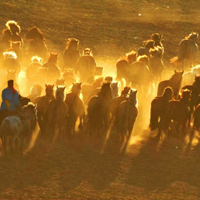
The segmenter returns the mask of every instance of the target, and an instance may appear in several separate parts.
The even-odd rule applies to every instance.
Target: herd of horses
[[[156,97],[151,102],[149,129],[158,131],[157,138],[163,133],[168,134],[171,128],[172,124],[175,124],[177,132],[186,133],[187,127],[200,131],[200,67],[196,64],[196,59],[198,51],[198,34],[193,32],[180,42],[178,56],[171,59],[171,63],[181,64],[181,71],[174,70],[174,72],[169,79],[163,81],[162,76],[166,69],[163,62],[164,47],[162,43],[162,35],[156,33],[152,34],[150,38],[144,42],[143,46],[137,50],[128,53],[116,62],[116,77],[107,76],[103,76],[103,67],[98,67],[90,48],[86,48],[81,56],[79,50],[79,40],[70,37],[63,55],[63,67],[58,67],[58,53],[49,52],[42,32],[39,28],[35,27],[30,28],[25,36],[25,41],[29,41],[29,48],[25,51],[23,51],[24,40],[20,35],[21,28],[17,22],[13,21],[8,21],[4,30],[2,38],[0,42],[0,70],[6,73],[7,77],[6,80],[13,79],[15,82],[15,88],[20,92],[21,88],[17,83],[20,73],[24,70],[27,82],[26,87],[26,98],[19,95],[19,99],[23,107],[22,113],[13,115],[5,116],[3,111],[0,112],[0,134],[3,150],[7,151],[9,143],[12,152],[16,148],[18,139],[21,138],[21,147],[23,148],[24,139],[31,136],[35,130],[38,123],[42,137],[53,142],[58,139],[67,140],[74,136],[78,130],[88,134],[90,136],[96,136],[100,138],[105,138],[110,126],[118,133],[119,141],[128,144],[134,125],[140,111],[138,108],[141,99],[148,102],[151,93],[155,90],[157,91]],[[3,83],[1,89],[5,88],[7,84]],[[45,88],[45,94],[42,93]],[[183,82],[188,84],[183,85]]]

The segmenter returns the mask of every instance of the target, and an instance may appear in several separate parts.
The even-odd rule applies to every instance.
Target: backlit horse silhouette
[[[159,82],[158,86],[157,93],[158,96],[162,95],[163,92],[165,88],[169,86],[170,87],[173,89],[174,95],[177,100],[179,92],[181,86],[182,76],[184,72],[185,71],[179,72],[178,73],[175,69],[174,73],[169,80],[164,80],[160,82]]]
[[[199,34],[195,33],[197,32],[193,32],[190,34],[182,40],[181,41],[179,45],[179,47],[178,56],[171,59],[170,61],[173,63],[182,63],[182,69],[184,69],[186,67],[190,67],[194,66],[196,58],[198,51]],[[186,65],[186,61],[188,61],[188,65]]]
[[[88,104],[88,116],[89,134],[92,135],[92,134],[96,134],[100,136],[100,131],[101,133],[105,131],[106,131],[109,125],[110,117],[109,102],[111,101],[112,97],[112,90],[110,86],[110,83],[104,83],[101,88],[100,92],[95,96],[91,98]]]
[[[73,85],[70,93],[66,94],[65,103],[68,105],[69,111],[68,127],[70,131],[71,134],[74,134],[75,132],[75,127],[77,119],[79,118],[79,126],[77,127],[81,128],[83,127],[85,119],[84,105],[82,100],[80,99],[81,87],[81,83],[73,83]]]

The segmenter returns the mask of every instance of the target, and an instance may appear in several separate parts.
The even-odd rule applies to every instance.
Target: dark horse
[[[130,94],[128,98],[124,101],[120,103],[118,110],[118,112],[116,118],[117,123],[116,123],[118,131],[123,142],[124,142],[127,144],[131,135],[132,130],[136,119],[138,114],[138,110],[136,106],[137,102],[137,97],[136,99],[137,94],[137,90],[133,91],[134,90],[130,90]]]
[[[69,111],[69,118],[68,123],[70,131],[73,134],[75,131],[75,127],[77,119],[79,118],[79,128],[82,128],[84,123],[85,117],[84,106],[83,102],[80,98],[81,86],[82,83],[73,83],[73,85],[71,89],[71,92],[67,94],[66,95],[65,103],[68,105]]]
[[[173,63],[182,63],[182,68],[183,70],[185,66],[185,62],[187,59],[189,67],[191,67],[195,64],[195,60],[198,52],[198,45],[199,35],[195,32],[193,32],[190,34],[182,40],[181,41],[179,45],[179,47],[178,56],[171,59],[170,61]]]
[[[112,90],[110,86],[110,83],[103,83],[103,84],[99,93],[95,96],[91,98],[88,104],[88,118],[89,132],[91,136],[92,131],[97,134],[100,135],[100,132],[101,130],[106,131],[109,125],[110,116],[109,105],[110,100],[111,102],[112,96]]]
[[[173,89],[174,95],[177,100],[181,84],[182,78],[182,74],[183,76],[184,71],[180,72],[177,72],[175,69],[174,73],[175,72],[171,77],[169,80],[165,80],[161,81],[158,85],[157,95],[159,96],[160,94],[161,96],[165,88],[169,86],[170,87]]]
[[[194,130],[195,128],[198,132],[200,129],[200,104],[198,104],[195,109],[194,112],[193,117],[194,115]]]
[[[157,137],[161,137],[160,136],[162,132],[162,131],[166,131],[167,127],[166,115],[168,103],[173,97],[173,91],[171,87],[166,87],[163,92],[162,96],[158,96],[153,99],[151,103],[150,119],[150,123],[149,127],[151,131],[158,129],[158,133]]]
[[[34,56],[38,56],[44,59],[44,61],[47,57],[47,54],[48,52],[44,37],[44,36],[40,29],[34,26],[35,27],[30,28],[26,34],[25,38],[28,40],[30,40],[29,47],[27,54],[27,56],[29,60]]]
[[[47,106],[50,101],[55,99],[54,94],[54,85],[47,85],[46,83],[45,88],[46,86],[45,92],[47,93],[43,96],[35,98],[34,102],[35,102],[36,105],[37,103],[38,117],[38,123],[40,128],[44,135],[44,129],[45,125],[44,118],[44,114],[46,110]]]

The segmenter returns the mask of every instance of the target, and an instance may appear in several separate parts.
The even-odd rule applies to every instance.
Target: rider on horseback
[[[22,115],[21,113],[22,107],[20,103],[18,98],[19,94],[18,93],[14,88],[14,82],[13,80],[9,80],[8,83],[8,87],[3,90],[2,93],[2,101],[0,111],[0,125],[2,121],[5,117],[12,115],[16,115],[20,116]]]

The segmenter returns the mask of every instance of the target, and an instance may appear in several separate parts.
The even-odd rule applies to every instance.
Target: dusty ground
[[[98,140],[90,140],[84,135],[80,133],[70,142],[57,142],[52,146],[35,134],[32,141],[36,140],[32,147],[25,155],[0,156],[0,199],[142,199],[164,199],[200,199],[200,179],[199,156],[200,150],[198,141],[198,134],[196,134],[191,144],[186,140],[182,141],[177,137],[162,137],[159,141],[153,138],[155,134],[147,130],[149,119],[149,108],[151,99],[155,96],[155,90],[147,100],[139,100],[139,115],[136,122],[129,145],[125,154],[119,153],[116,133],[112,130],[105,144]],[[49,50],[60,53],[60,64],[62,64],[61,54],[64,50],[67,37],[75,37],[80,39],[80,51],[87,47],[91,47],[98,64],[105,67],[104,74],[115,75],[115,63],[117,59],[131,50],[135,50],[142,45],[142,41],[149,38],[152,33],[157,32],[163,33],[165,51],[164,60],[166,67],[171,69],[168,59],[176,55],[179,41],[192,31],[200,31],[199,5],[197,1],[168,0],[164,2],[160,0],[137,1],[107,0],[103,1],[75,0],[64,1],[60,0],[55,1],[49,0],[32,1],[18,0],[1,0],[0,5],[1,10],[0,29],[4,28],[5,22],[10,19],[18,21],[22,29],[22,37],[33,24],[39,27],[44,33]],[[25,40],[25,49],[28,46]],[[169,75],[163,74],[163,78]]]

